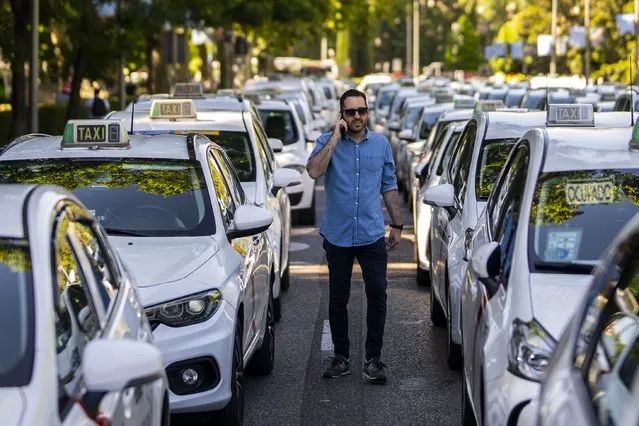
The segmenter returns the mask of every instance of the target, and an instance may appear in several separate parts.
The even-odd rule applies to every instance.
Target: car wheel
[[[299,225],[311,226],[315,225],[316,221],[316,198],[314,193],[310,208],[305,209],[297,212],[297,221]]]
[[[273,300],[273,313],[275,321],[280,321],[281,319],[282,314],[281,309],[281,297],[279,297]]]
[[[418,285],[420,286],[427,287],[431,287],[430,271],[429,271],[418,266],[417,271],[417,275],[416,280]]]
[[[445,315],[439,301],[435,298],[434,294],[434,290],[431,286],[430,297],[430,316],[431,320],[435,326],[440,327],[445,327],[446,321]]]
[[[447,309],[447,363],[450,369],[455,370],[460,370],[462,363],[462,358],[461,345],[454,343],[452,339],[452,317],[450,305],[450,296],[449,296],[446,303]]]
[[[281,277],[280,286],[281,290],[283,291],[287,291],[290,287],[290,276],[289,265],[287,265]]]
[[[476,426],[477,424],[472,408],[467,391],[466,384],[465,373],[462,368],[462,395],[461,402],[462,426]]]
[[[220,416],[219,423],[227,425],[242,425],[244,416],[244,377],[243,354],[242,339],[241,318],[238,318],[235,334],[233,351],[232,368],[231,399],[225,408],[220,411]]]
[[[254,375],[269,375],[273,370],[275,358],[275,326],[274,305],[274,301],[271,294],[269,297],[269,301],[267,313],[266,327],[264,331],[263,341],[261,347],[254,352],[247,367],[247,373]]]

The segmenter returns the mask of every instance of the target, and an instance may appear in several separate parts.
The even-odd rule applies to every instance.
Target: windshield
[[[530,93],[525,95],[522,101],[521,107],[526,108],[532,110],[538,110],[542,109],[545,97],[545,94],[539,93]]]
[[[518,139],[512,139],[490,140],[485,141],[480,153],[476,176],[476,196],[478,200],[487,201],[488,197],[497,178],[508,156],[512,147]]]
[[[505,103],[506,107],[511,108],[513,108],[518,107],[524,95],[524,93],[509,93],[506,97]]]
[[[15,240],[0,239],[0,302],[0,324],[5,324],[2,331],[3,339],[3,347],[0,353],[0,387],[15,387],[27,385],[30,381],[32,372],[34,353],[34,329],[32,268],[28,246],[26,242]]]
[[[202,236],[215,234],[215,219],[200,163],[185,160],[107,159],[56,159],[34,160],[0,162],[0,183],[30,183],[58,185],[75,194],[110,234],[127,234],[137,236]]]
[[[573,266],[583,266],[566,269],[571,273],[589,273],[613,238],[621,229],[639,210],[639,169],[629,169],[611,170],[596,170],[543,173],[538,179],[531,211],[529,237],[532,270],[541,272],[563,270],[558,267]]]
[[[442,110],[437,110],[433,111],[427,111],[422,115],[420,132],[419,137],[422,140],[426,140],[429,142],[424,145],[424,153],[431,149],[431,145],[430,147],[431,140],[430,136],[434,127],[438,121],[442,113]]]
[[[376,98],[376,103],[375,108],[378,109],[389,107],[392,100],[397,90],[387,90],[381,91],[380,89],[380,92]]]
[[[265,110],[259,109],[259,114],[264,125],[266,133],[269,138],[277,138],[281,140],[284,145],[289,145],[298,141],[298,131],[290,111],[274,110]]]
[[[402,125],[402,129],[413,129],[422,110],[423,110],[423,106],[419,107],[412,107],[408,109],[404,117],[404,120]]]

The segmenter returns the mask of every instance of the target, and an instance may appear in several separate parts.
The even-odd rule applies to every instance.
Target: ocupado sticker
[[[610,180],[606,180],[604,181],[582,182],[567,182],[565,185],[565,194],[568,204],[573,205],[600,204],[614,203],[615,195],[614,181]]]

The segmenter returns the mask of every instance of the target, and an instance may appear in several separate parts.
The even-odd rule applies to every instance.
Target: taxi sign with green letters
[[[547,112],[547,127],[558,126],[594,127],[594,109],[592,104],[549,104]]]
[[[459,109],[472,109],[475,107],[476,101],[474,98],[470,97],[456,97],[454,100],[454,108]]]
[[[178,97],[203,97],[203,86],[199,83],[176,83],[174,89],[173,96]]]
[[[476,112],[487,112],[496,111],[497,109],[504,108],[505,106],[504,102],[500,100],[481,100],[476,104],[475,109]]]
[[[121,120],[96,120],[69,120],[66,124],[61,145],[63,148],[78,147],[109,148],[118,148],[129,147],[129,141],[127,132]]]
[[[190,99],[184,100],[171,99],[169,100],[154,100],[150,110],[150,118],[155,119],[181,119],[196,118],[197,116],[194,102]]]

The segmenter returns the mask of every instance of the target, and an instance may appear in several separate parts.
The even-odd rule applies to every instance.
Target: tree
[[[453,30],[449,34],[445,52],[445,65],[451,69],[459,69],[467,71],[476,71],[481,63],[483,62],[479,34],[468,17],[463,14],[453,26]]]

